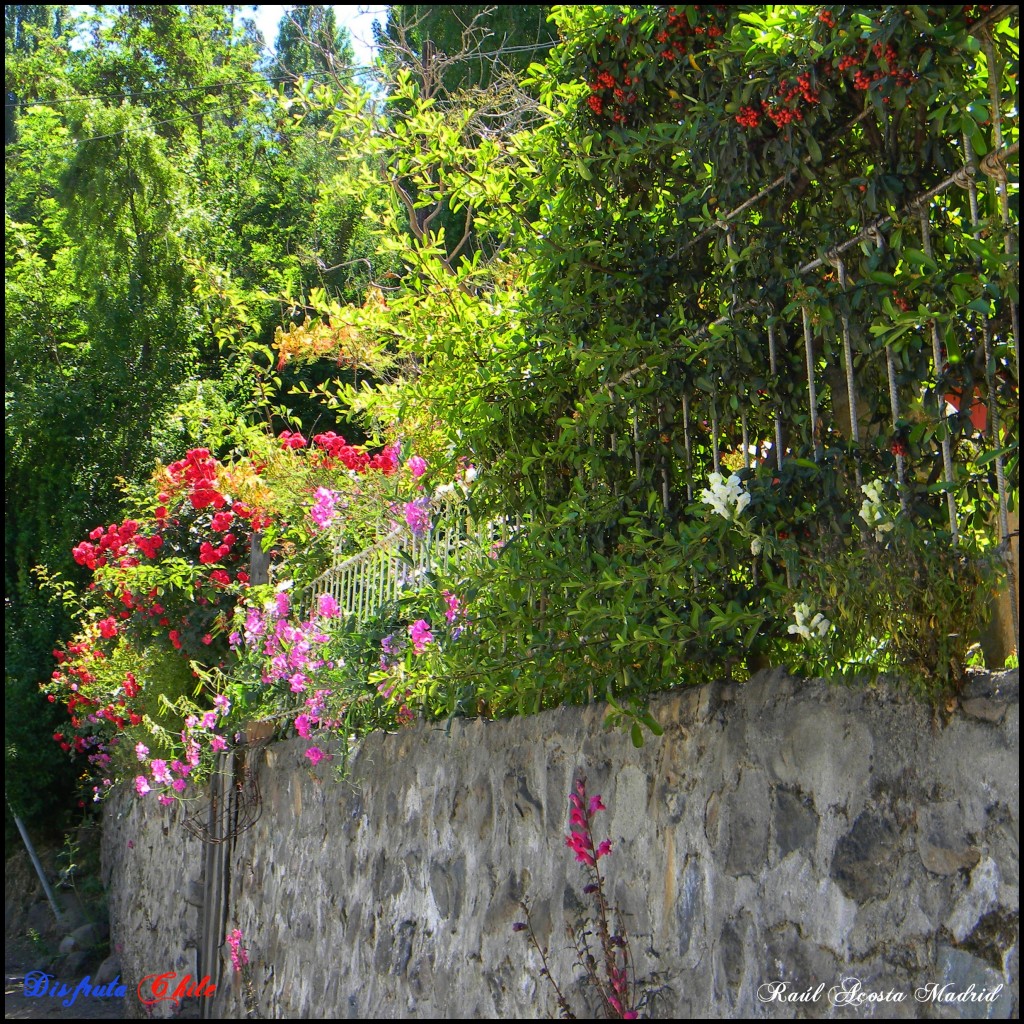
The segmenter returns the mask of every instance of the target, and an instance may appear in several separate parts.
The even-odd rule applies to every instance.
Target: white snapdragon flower
[[[880,542],[884,539],[884,535],[895,528],[895,523],[890,516],[883,503],[883,493],[884,483],[880,478],[863,485],[861,489],[865,496],[859,514],[869,528],[874,530],[876,541]]]
[[[701,500],[724,518],[731,520],[736,519],[749,504],[752,498],[744,489],[738,474],[733,474],[726,480],[720,473],[714,472],[709,475],[709,487],[701,491]]]
[[[831,622],[820,613],[813,613],[809,605],[805,603],[797,603],[794,607],[795,624],[788,626],[788,633],[798,635],[807,640],[824,637],[831,628]]]

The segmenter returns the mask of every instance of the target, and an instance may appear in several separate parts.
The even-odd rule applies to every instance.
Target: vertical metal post
[[[887,344],[885,348],[886,364],[892,423],[894,432],[898,430],[900,415],[900,408],[895,365],[895,361],[891,345]],[[897,479],[902,513],[906,514],[909,510],[909,490],[906,477],[906,466],[905,457],[900,451],[896,455]]]
[[[841,315],[841,322],[846,378],[847,396],[849,408],[851,439],[855,447],[855,479],[858,490],[862,484],[859,420],[857,410],[857,398],[855,386],[851,337],[849,319],[845,311]],[[840,257],[834,261],[837,271],[838,281],[845,294],[847,286],[847,278],[844,260]]]
[[[782,420],[779,401],[776,395],[774,420],[775,428],[775,442],[777,467],[781,471],[783,463],[783,441]],[[771,373],[774,382],[778,382],[778,370],[775,325],[773,321],[768,327],[769,356]]]
[[[717,409],[717,381],[713,379],[712,385],[711,404],[712,437],[713,468],[715,473],[720,473],[719,423]]]
[[[662,497],[663,509],[666,514],[670,511],[670,480],[667,456],[662,452],[660,459],[660,469],[662,481]],[[663,402],[659,399],[657,403],[657,417],[659,438],[665,434],[666,427]]]
[[[1000,151],[1004,142],[1002,130],[1001,98],[999,87],[999,63],[994,40],[990,30],[986,29],[983,40],[988,68],[990,103],[990,113],[993,130],[993,144],[996,152]],[[1008,182],[1004,171],[996,190],[999,197],[1001,218],[1004,230],[1004,250],[1008,256],[1013,256],[1014,246],[1010,231],[1010,213],[1008,191]],[[1009,304],[1014,345],[1015,363],[1018,380],[1020,371],[1019,348],[1019,304],[1011,300]]]
[[[690,432],[689,396],[685,393],[682,398],[682,403],[684,438],[684,442],[686,454],[687,482],[686,481],[687,498],[689,502],[693,502],[693,475],[692,444]]]
[[[944,399],[938,386],[942,373],[943,360],[942,345],[936,321],[933,319],[928,322],[932,338],[933,355],[936,377],[936,410],[940,423],[944,481],[948,485],[946,494],[951,534],[954,545],[959,542],[956,499],[952,489],[954,478],[951,443],[949,433],[948,418],[944,411]],[[922,204],[919,211],[921,227],[922,247],[924,252],[930,259],[934,259],[931,241],[929,208]]]
[[[1001,433],[994,367],[991,321],[986,314],[982,319],[986,385],[988,396],[989,427],[996,454],[994,459],[999,504],[998,519],[1000,543],[1007,569],[1007,580],[1015,649],[1019,651],[1019,604],[1016,567],[1014,563],[1009,533],[1008,500],[1004,461],[1000,453]],[[975,239],[980,237],[980,211],[975,177],[977,169],[976,158],[966,133],[963,137],[964,156],[968,171],[966,183],[969,199]]]
[[[810,316],[807,306],[803,304],[802,311],[809,403],[812,437],[815,461],[822,461],[823,451],[819,435],[818,424],[817,394],[814,365],[813,338],[810,320]]]

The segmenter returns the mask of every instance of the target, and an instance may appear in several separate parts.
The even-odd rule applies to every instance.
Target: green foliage
[[[1007,169],[1017,137],[1015,18],[979,8],[588,5],[553,9],[560,43],[516,85],[466,51],[476,27],[490,29],[499,48],[552,41],[535,25],[520,34],[476,8],[391,8],[387,87],[371,96],[347,78],[345,42],[326,8],[304,7],[281,29],[280,90],[255,89],[256,53],[219,8],[121,8],[93,25],[95,49],[73,57],[56,21],[13,40],[16,96],[79,95],[69,104],[19,108],[8,158],[8,491],[20,511],[8,530],[9,649],[37,628],[39,600],[25,569],[42,558],[57,570],[72,538],[112,514],[111,482],[144,480],[155,456],[199,444],[227,457],[253,448],[253,421],[310,433],[330,430],[404,445],[431,465],[421,498],[480,469],[467,514],[477,530],[494,523],[494,550],[473,549],[407,588],[362,637],[338,624],[329,640],[345,663],[324,670],[344,699],[343,728],[369,728],[418,708],[430,715],[529,713],[564,702],[609,701],[609,717],[642,738],[649,692],[780,662],[809,672],[899,672],[930,693],[956,685],[995,573],[991,536],[997,490],[1018,494],[1016,179]],[[288,545],[289,572],[303,584],[333,555],[306,522],[312,489],[336,485],[330,472],[293,472],[264,440],[278,524],[268,540]],[[346,554],[387,531],[397,493],[362,481],[350,494]],[[400,662],[375,669],[376,643],[396,635],[404,644]],[[197,567],[183,555],[175,576],[149,582],[184,594]],[[186,698],[168,681],[179,715]],[[37,50],[55,66],[43,77]]]
[[[377,332],[408,359],[402,378],[374,391],[348,389],[346,397],[378,417],[400,419],[421,450],[468,451],[485,469],[486,487],[474,496],[477,520],[517,515],[522,523],[497,561],[444,579],[471,607],[475,643],[436,655],[413,689],[435,711],[513,713],[604,696],[628,707],[651,689],[734,671],[771,659],[816,670],[859,667],[869,674],[896,666],[926,687],[955,684],[989,584],[979,558],[996,502],[991,470],[998,447],[1011,494],[1016,490],[1016,384],[1011,324],[1017,282],[1006,255],[997,189],[980,185],[976,214],[966,191],[946,188],[930,203],[931,237],[923,238],[913,199],[993,148],[990,87],[1002,98],[1003,138],[1016,138],[1012,71],[1016,48],[1008,22],[991,26],[1006,64],[989,67],[970,12],[933,8],[824,9],[682,8],[622,6],[557,9],[563,45],[531,71],[542,120],[497,139],[470,131],[483,101],[439,102],[424,69],[398,79],[379,139],[396,195],[411,218],[412,238],[398,240],[409,275],[378,315]],[[774,462],[775,415],[784,426],[785,468],[751,475],[752,515],[765,560],[752,566],[754,534],[717,520],[692,501],[714,469],[750,464],[749,443]],[[892,573],[880,571],[888,555],[855,551],[859,479],[895,478],[900,458],[911,468],[902,495],[909,526],[890,539]],[[487,250],[454,251],[437,210],[486,209]],[[839,645],[807,650],[792,613],[811,596],[846,633]],[[991,400],[1008,435],[980,434],[968,411],[942,419],[943,398],[975,392]],[[842,278],[822,257],[878,217],[874,233],[843,250]],[[857,391],[852,425],[841,351],[848,330]],[[945,492],[956,496],[961,548],[948,537]],[[960,449],[951,483],[943,484],[942,438]],[[892,420],[885,344],[892,353],[901,416]],[[816,377],[817,408],[809,411],[808,359]],[[901,594],[900,615],[880,598]]]
[[[230,452],[242,425],[266,414],[253,406],[303,378],[274,381],[269,361],[254,367],[251,354],[269,341],[281,316],[281,294],[299,296],[324,283],[350,297],[362,296],[375,251],[363,219],[370,196],[355,197],[333,152],[265,86],[251,34],[236,29],[226,7],[121,7],[75,20],[66,8],[7,7],[6,296],[6,491],[10,508],[5,535],[7,691],[11,700],[30,702],[52,668],[50,650],[70,625],[62,610],[49,608],[30,570],[39,563],[74,576],[70,548],[90,527],[119,517],[122,481],[134,486],[148,477],[156,458],[175,458],[191,443]],[[55,722],[42,715],[24,717],[8,716],[26,775],[48,749]],[[338,420],[307,404],[310,423],[329,430]],[[329,374],[305,368],[306,380],[319,384]],[[88,32],[89,46],[70,45]]]

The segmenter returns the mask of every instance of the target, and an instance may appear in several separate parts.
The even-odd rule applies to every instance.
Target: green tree
[[[54,74],[54,67],[62,68],[66,59],[66,49],[74,19],[69,5],[6,5],[5,10],[5,146],[14,141],[14,127],[19,110],[35,100],[54,95],[60,86]]]
[[[390,5],[385,25],[379,30],[378,43],[398,63],[417,64],[427,69],[431,77],[424,90],[431,91],[434,80],[449,93],[464,89],[485,88],[501,76],[513,77],[535,61],[542,61],[557,39],[557,33],[549,19],[552,9],[551,5],[532,5],[525,8],[508,5]]]
[[[345,27],[337,25],[335,12],[331,6],[311,5],[296,5],[281,21],[275,48],[275,58],[270,67],[271,79],[286,79],[286,92],[293,95],[295,79],[303,78],[334,81],[339,84],[349,79],[355,58],[348,31]]]

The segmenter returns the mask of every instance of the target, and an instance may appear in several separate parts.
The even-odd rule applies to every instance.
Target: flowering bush
[[[250,586],[250,550],[260,536],[291,557],[287,563],[300,587],[329,564],[346,533],[357,535],[347,543],[362,544],[369,530],[379,531],[382,508],[387,531],[400,528],[390,511],[405,493],[419,514],[417,533],[429,526],[429,497],[415,496],[428,469],[425,459],[413,457],[403,474],[395,444],[373,455],[331,432],[315,435],[311,444],[302,435],[287,430],[269,444],[254,436],[254,455],[225,464],[201,447],[156,473],[149,489],[136,497],[138,512],[120,524],[95,529],[74,550],[74,558],[94,577],[80,608],[81,633],[55,652],[58,664],[45,688],[50,701],[66,704],[71,726],[53,736],[65,753],[87,756],[96,776],[96,799],[118,778],[130,778],[138,796],[154,794],[165,804],[186,794],[190,785],[204,776],[247,718],[264,715],[290,718],[301,735],[311,736],[316,729],[377,727],[409,715],[383,698],[369,676],[378,671],[377,651],[353,638],[335,598],[324,593],[311,610],[290,596],[288,586]],[[425,620],[409,627],[414,650],[419,654],[432,639]],[[68,596],[71,587],[52,580]]]

